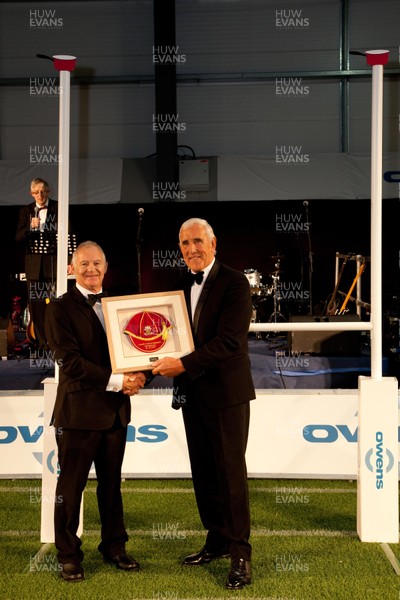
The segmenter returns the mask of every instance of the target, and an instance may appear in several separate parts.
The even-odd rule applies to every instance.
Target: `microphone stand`
[[[138,209],[139,218],[138,225],[136,244],[137,260],[138,276],[137,274],[138,293],[141,293],[142,289],[141,280],[141,253],[142,235],[141,230],[142,232],[142,219],[144,211],[143,209]]]
[[[303,203],[306,209],[306,220],[308,227],[307,231],[308,243],[308,247],[309,253],[308,251],[309,261],[309,315],[313,314],[312,286],[313,266],[313,255],[311,243],[310,226],[308,206],[308,201],[304,201]]]

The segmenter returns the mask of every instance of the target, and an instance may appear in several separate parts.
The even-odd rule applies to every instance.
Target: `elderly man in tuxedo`
[[[24,250],[25,254],[24,265],[27,284],[28,306],[30,313],[30,325],[28,333],[29,340],[39,348],[46,349],[44,326],[46,302],[54,293],[57,266],[56,253],[57,242],[56,237],[58,213],[58,203],[49,197],[50,191],[49,184],[44,179],[34,178],[30,185],[30,194],[34,200],[20,209],[15,237],[16,241],[24,244]]]
[[[49,346],[59,367],[59,379],[52,422],[56,432],[60,472],[56,488],[55,521],[55,543],[63,579],[70,582],[84,580],[82,561],[81,539],[77,536],[81,499],[92,463],[95,467],[97,480],[97,496],[101,525],[101,542],[98,547],[105,560],[125,571],[133,572],[139,569],[139,563],[126,553],[125,545],[128,537],[124,524],[123,508],[121,492],[121,471],[126,442],[127,428],[131,413],[130,396],[138,393],[147,380],[143,373],[112,374],[110,359],[100,299],[104,277],[107,270],[106,258],[101,247],[96,242],[86,241],[78,246],[72,257],[72,270],[76,277],[76,284],[65,294],[48,305],[46,316],[46,332]]]
[[[182,255],[189,270],[177,287],[184,290],[196,349],[180,359],[166,357],[154,363],[152,373],[174,378],[173,385],[174,393],[173,406],[182,410],[190,459],[193,482],[199,514],[207,534],[204,547],[184,559],[183,564],[189,566],[205,565],[218,558],[230,557],[231,563],[226,582],[227,589],[237,590],[251,582],[250,514],[245,454],[249,428],[250,402],[255,396],[248,352],[248,333],[252,310],[250,286],[244,274],[225,265],[216,259],[216,238],[210,224],[203,219],[193,218],[182,224],[179,234],[179,244]]]

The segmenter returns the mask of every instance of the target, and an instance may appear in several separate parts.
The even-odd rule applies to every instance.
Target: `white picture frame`
[[[183,290],[169,292],[142,294],[101,298],[112,368],[113,373],[122,373],[136,371],[151,370],[153,362],[164,357],[172,357],[179,358],[193,351],[194,345],[189,317]]]

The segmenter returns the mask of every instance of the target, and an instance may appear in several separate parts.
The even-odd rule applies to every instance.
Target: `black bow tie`
[[[98,301],[101,301],[101,298],[107,296],[107,294],[105,293],[101,293],[97,294],[88,294],[88,296],[86,300],[88,304],[90,304],[93,308],[94,304]]]
[[[195,282],[200,285],[202,283],[204,276],[204,272],[202,271],[195,273],[190,272],[189,275],[192,282],[192,283]]]

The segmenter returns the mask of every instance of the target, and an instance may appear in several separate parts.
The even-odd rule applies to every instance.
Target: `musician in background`
[[[44,330],[44,313],[47,302],[55,292],[57,262],[56,255],[57,242],[56,237],[58,213],[58,202],[49,198],[50,190],[49,184],[41,178],[34,178],[30,185],[30,193],[34,201],[20,209],[15,239],[17,242],[25,244],[25,270],[27,285],[27,304],[30,314],[30,322],[28,326],[27,335],[30,342],[35,345],[36,349],[47,349],[47,345]]]

